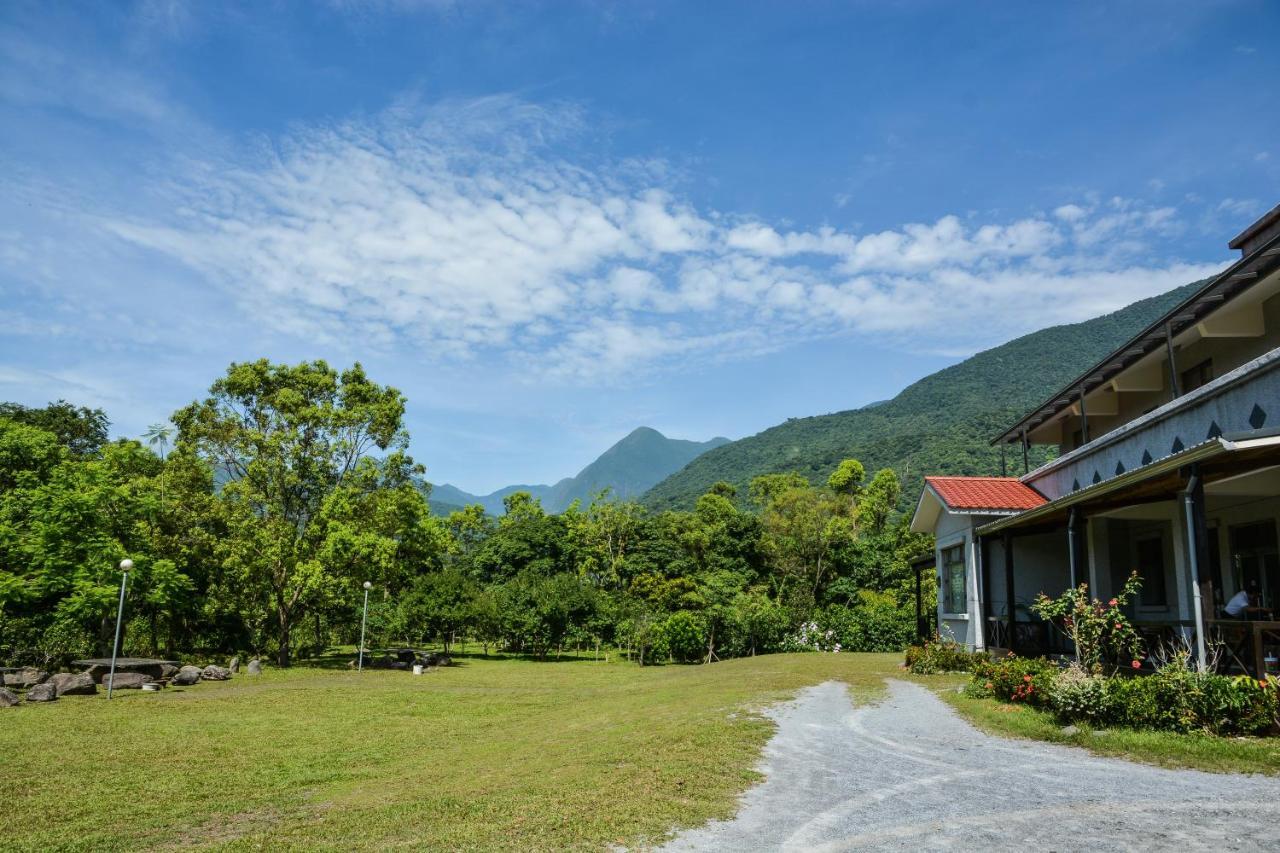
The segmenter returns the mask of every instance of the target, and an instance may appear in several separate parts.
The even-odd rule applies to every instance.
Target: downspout
[[[1077,507],[1073,506],[1070,511],[1068,521],[1069,566],[1070,578],[1070,588],[1074,590],[1077,585],[1078,572],[1077,559],[1078,550],[1077,543]]]
[[[974,607],[977,618],[974,633],[974,647],[976,651],[986,651],[986,639],[983,631],[985,612],[983,605],[982,590],[982,560],[981,537],[974,537],[969,539],[969,545],[972,550],[974,571]]]
[[[1196,534],[1196,523],[1194,494],[1199,481],[1199,473],[1193,469],[1184,494],[1184,506],[1186,518],[1188,542],[1188,557],[1191,573],[1196,640],[1197,669],[1202,672],[1206,669],[1207,661],[1204,637],[1205,625],[1201,599],[1198,545]]]

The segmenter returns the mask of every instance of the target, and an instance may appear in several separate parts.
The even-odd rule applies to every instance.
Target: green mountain
[[[667,438],[656,430],[641,426],[612,446],[575,476],[563,479],[553,485],[512,485],[483,496],[473,495],[449,484],[434,486],[431,495],[432,502],[452,505],[481,504],[491,514],[498,515],[503,512],[503,498],[516,491],[527,491],[540,500],[548,512],[561,512],[577,499],[587,506],[594,495],[608,487],[617,498],[636,499],[653,486],[704,453],[727,443],[729,439],[719,437],[703,442]]]
[[[1203,284],[1196,282],[1089,321],[1044,329],[983,352],[911,384],[891,400],[859,409],[806,418],[797,418],[706,453],[650,490],[642,501],[653,509],[688,508],[715,482],[723,480],[736,485],[742,497],[750,480],[760,474],[797,471],[816,484],[824,481],[842,458],[860,459],[870,472],[893,467],[904,481],[904,502],[919,492],[924,474],[984,475],[1001,473],[1000,449],[989,444],[991,438]],[[1008,461],[1009,473],[1022,473],[1021,451],[1011,446]],[[1038,450],[1032,464],[1046,457]]]

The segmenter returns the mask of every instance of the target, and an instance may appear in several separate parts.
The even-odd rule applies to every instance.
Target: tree
[[[53,434],[59,443],[76,456],[87,457],[98,453],[107,442],[110,422],[103,410],[74,406],[63,399],[42,408],[32,408],[11,402],[0,403],[0,418],[32,426]]]
[[[766,496],[761,518],[764,546],[774,573],[773,579],[778,602],[784,602],[790,596],[802,610],[812,607],[832,567],[831,554],[835,547],[854,538],[854,527],[843,502],[830,494],[813,488],[806,483],[778,488],[773,484],[752,482],[752,491]]]
[[[878,534],[884,531],[901,495],[901,485],[895,472],[887,468],[877,472],[869,483],[861,491],[861,497],[857,506],[856,515],[859,526],[872,533]]]
[[[411,477],[422,472],[404,452],[408,437],[402,426],[405,399],[398,390],[371,382],[358,363],[340,374],[321,360],[292,366],[272,364],[265,360],[230,365],[225,376],[213,382],[208,397],[175,413],[179,447],[187,447],[231,476],[219,495],[228,535],[222,549],[224,565],[236,576],[242,595],[271,614],[275,627],[278,663],[288,667],[291,656],[291,630],[306,608],[344,580],[363,580],[386,569],[396,540],[349,542],[346,549],[329,540],[330,526],[377,514],[373,501],[365,500],[381,490],[406,488],[416,494]],[[355,565],[334,558],[343,553],[374,557],[374,565]]]
[[[865,477],[865,469],[861,462],[855,459],[843,459],[829,477],[827,483],[828,488],[834,493],[847,499],[851,513],[855,510]]]
[[[170,426],[165,424],[152,424],[143,435],[149,445],[154,447],[159,445],[159,454],[161,461],[164,461],[168,442],[175,430]]]
[[[634,502],[609,501],[609,489],[597,493],[586,513],[577,511],[576,503],[564,514],[569,542],[573,550],[579,573],[598,588],[618,589],[631,579],[626,564],[643,526],[644,509]]]

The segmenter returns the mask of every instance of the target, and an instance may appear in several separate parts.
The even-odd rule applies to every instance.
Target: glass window
[[[942,554],[943,610],[948,613],[967,613],[966,576],[966,568],[963,544],[943,549]]]
[[[1206,359],[1181,373],[1181,385],[1180,392],[1185,393],[1194,390],[1212,381],[1214,377],[1211,359]]]

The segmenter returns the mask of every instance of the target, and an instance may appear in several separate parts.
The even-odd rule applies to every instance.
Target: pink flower
[[[1118,606],[1118,599],[1116,598],[1112,598],[1109,602],[1109,606],[1114,607]]]
[[[1132,668],[1137,669],[1139,669],[1141,665],[1139,660],[1136,659],[1132,661]]]
[[[1115,623],[1115,627],[1118,631],[1119,630],[1123,627],[1121,622],[1117,622]]]

